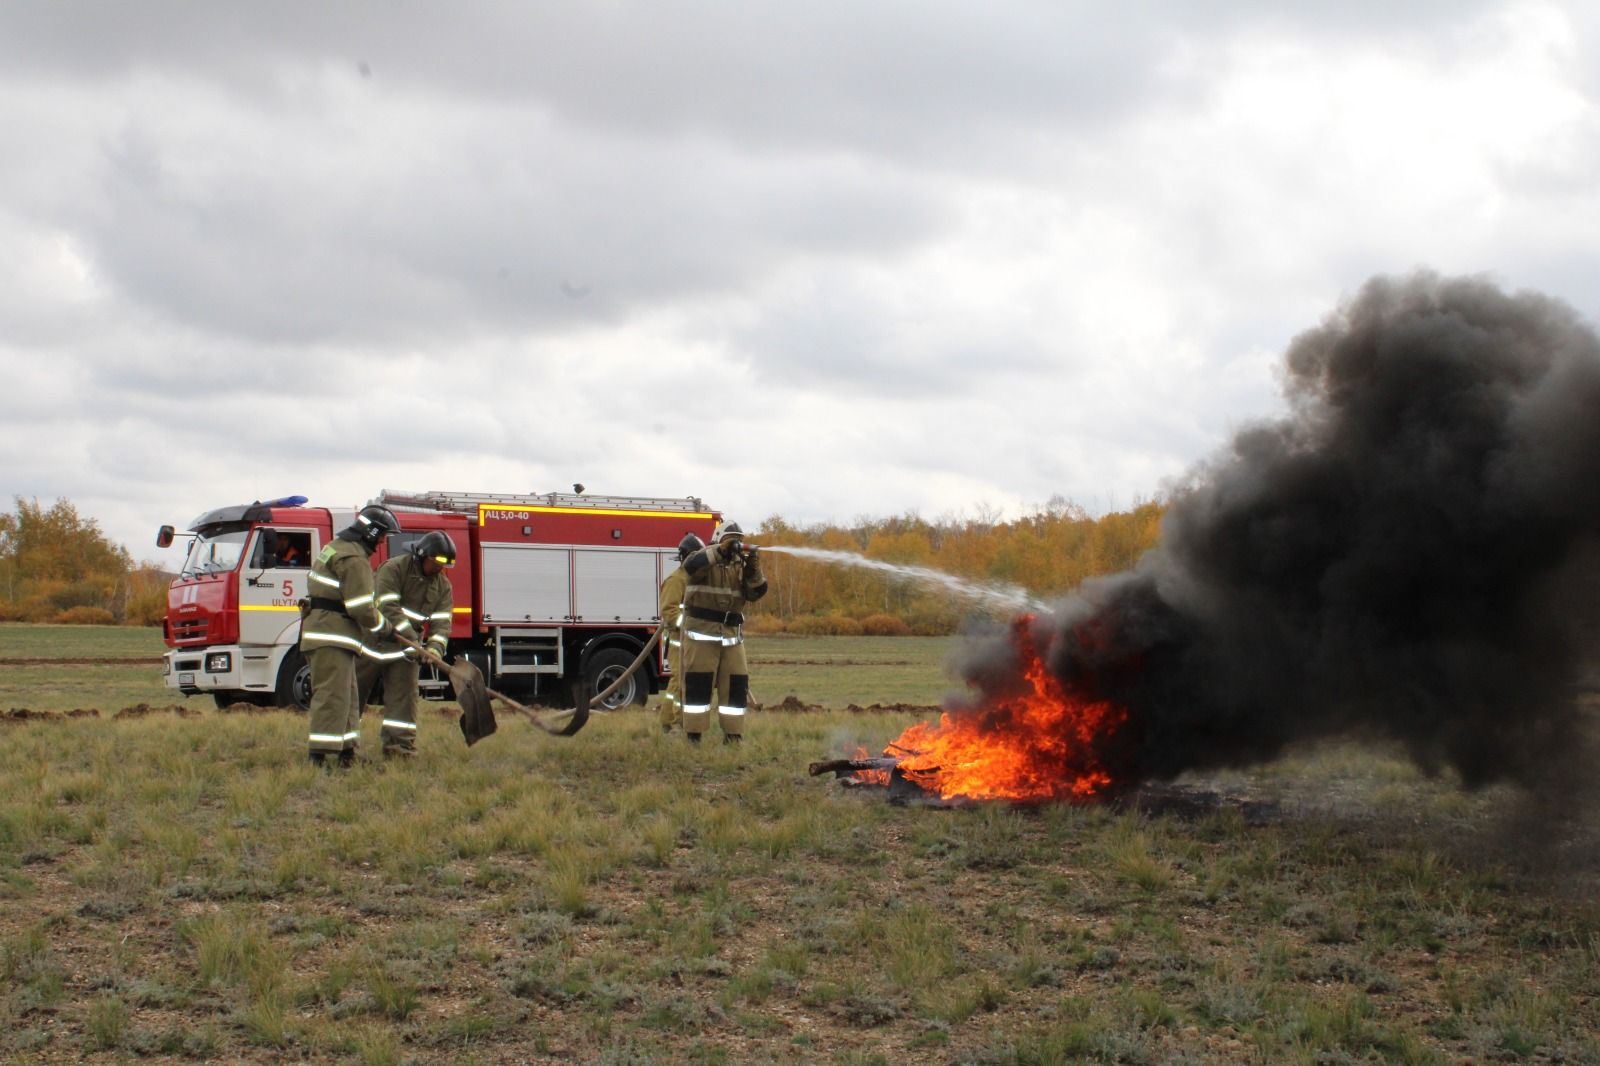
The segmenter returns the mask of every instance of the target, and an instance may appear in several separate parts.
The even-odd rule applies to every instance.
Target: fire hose
[[[636,672],[659,642],[664,628],[659,625],[631,664],[603,690],[591,697],[586,692],[581,694],[572,710],[543,715],[507,696],[488,687],[477,667],[469,661],[461,660],[454,664],[447,662],[420,644],[398,633],[390,634],[400,643],[415,650],[421,658],[448,674],[464,711],[463,731],[468,737],[468,746],[494,730],[492,709],[489,702],[491,697],[525,716],[539,728],[553,735],[572,736],[587,722],[592,704],[602,702],[614,693]],[[488,724],[477,736],[466,727],[466,718]]]

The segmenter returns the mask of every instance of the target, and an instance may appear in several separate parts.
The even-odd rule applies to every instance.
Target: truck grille
[[[208,636],[209,620],[205,618],[182,619],[174,622],[171,627],[173,638],[176,642],[188,642],[204,640]]]

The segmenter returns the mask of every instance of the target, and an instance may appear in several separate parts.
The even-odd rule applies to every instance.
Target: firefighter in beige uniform
[[[688,740],[698,743],[709,724],[710,713],[715,700],[718,723],[726,743],[737,742],[742,734],[749,693],[749,676],[742,634],[744,604],[759,600],[768,590],[755,547],[744,548],[742,531],[736,523],[726,523],[718,529],[713,545],[692,553],[683,565],[689,581],[684,600],[683,632],[685,665],[682,717]]]
[[[361,509],[354,523],[320,551],[308,575],[308,611],[302,625],[300,646],[310,668],[312,695],[309,717],[309,747],[311,762],[324,766],[328,755],[337,755],[341,767],[352,765],[358,744],[361,706],[357,689],[355,661],[365,652],[363,636],[383,634],[390,624],[376,606],[370,557],[385,534],[400,531],[397,519],[387,508],[374,505]]]
[[[446,533],[435,530],[426,534],[413,544],[409,553],[393,557],[378,568],[375,578],[376,603],[390,624],[394,634],[422,644],[422,628],[427,629],[426,649],[438,657],[445,655],[452,624],[453,587],[443,571],[456,565],[456,546]],[[358,687],[364,706],[381,677],[383,692],[382,750],[385,756],[408,756],[414,754],[417,728],[415,714],[420,670],[415,651],[392,639],[368,639],[365,656],[357,665]]]
[[[659,712],[663,733],[670,733],[680,722],[684,682],[684,667],[682,629],[684,598],[688,582],[688,575],[682,564],[691,554],[704,548],[704,544],[695,533],[687,533],[678,546],[679,567],[675,568],[663,582],[660,589],[659,612],[664,631],[666,661],[671,674],[667,689],[663,694]]]

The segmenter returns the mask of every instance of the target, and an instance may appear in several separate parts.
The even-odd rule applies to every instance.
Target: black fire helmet
[[[428,558],[432,558],[446,568],[454,567],[458,555],[452,539],[443,531],[435,530],[427,533],[412,545],[411,554],[419,563]]]

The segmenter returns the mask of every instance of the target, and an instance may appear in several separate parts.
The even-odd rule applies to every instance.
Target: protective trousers
[[[383,694],[383,721],[380,733],[383,753],[388,754],[414,754],[417,734],[416,713],[420,668],[416,661],[402,656],[380,660],[364,657],[357,663],[357,677],[362,707],[368,702],[376,683],[381,679]]]
[[[719,728],[725,736],[742,736],[748,699],[749,682],[747,662],[742,636],[735,632],[730,635],[713,635],[695,632],[686,629],[684,633],[686,664],[684,675],[683,720],[686,734],[698,735],[707,729],[712,708],[715,703]]]
[[[312,694],[309,715],[309,750],[313,756],[320,754],[353,755],[358,746],[361,708],[356,679],[356,654],[339,646],[321,646],[304,651],[309,666]]]
[[[681,630],[668,630],[667,664],[671,673],[659,707],[659,719],[663,727],[669,728],[680,725],[684,691],[684,668],[683,635]]]

